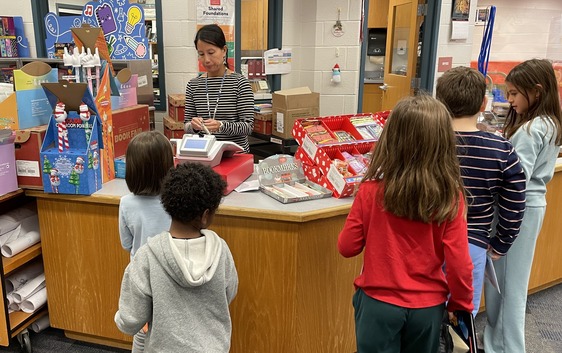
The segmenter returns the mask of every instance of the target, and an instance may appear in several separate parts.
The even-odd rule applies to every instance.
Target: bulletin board
[[[46,41],[47,57],[52,58],[61,57],[65,47],[72,49],[74,45],[71,29],[80,27],[84,24],[88,24],[93,27],[101,27],[109,49],[109,53],[112,60],[149,59],[149,50],[143,8],[137,4],[129,4],[128,0],[99,0],[98,2],[91,1],[84,5],[81,16],[59,16],[52,12],[47,14],[44,19],[47,37]]]

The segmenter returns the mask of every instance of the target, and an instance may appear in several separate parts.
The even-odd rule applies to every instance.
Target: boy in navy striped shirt
[[[504,138],[489,132],[479,131],[476,125],[479,113],[485,110],[486,102],[486,82],[484,77],[479,71],[466,67],[456,67],[447,71],[437,80],[436,98],[447,106],[453,117],[453,125],[457,138],[457,152],[461,169],[461,174],[465,189],[468,208],[467,220],[468,224],[468,237],[470,253],[474,267],[473,273],[474,303],[473,316],[477,314],[480,304],[487,253],[495,260],[506,254],[518,235],[525,208],[525,195],[526,179],[518,157],[511,143]],[[491,224],[497,211],[497,223],[494,231]]]

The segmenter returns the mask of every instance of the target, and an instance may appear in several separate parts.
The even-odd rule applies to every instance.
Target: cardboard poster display
[[[57,193],[89,195],[100,189],[102,184],[102,178],[100,164],[100,151],[103,147],[101,124],[95,102],[85,83],[70,83],[65,80],[58,83],[46,83],[42,85],[45,90],[47,97],[53,108],[60,102],[64,103],[67,116],[64,122],[64,130],[53,114],[50,119],[46,134],[41,149],[41,166],[43,181],[43,190],[47,193]],[[90,118],[87,122],[90,131],[89,136],[85,125],[80,118],[79,112],[81,103],[86,104],[90,112]],[[63,135],[65,134],[69,145],[61,147]]]

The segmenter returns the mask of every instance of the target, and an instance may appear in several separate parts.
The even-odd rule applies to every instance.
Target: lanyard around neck
[[[218,107],[219,102],[223,87],[227,71],[226,68],[222,78],[220,88],[217,97],[214,109],[213,115],[211,117],[210,102],[208,86],[208,74],[205,80],[206,95],[208,112],[210,118],[214,120],[215,118]]]

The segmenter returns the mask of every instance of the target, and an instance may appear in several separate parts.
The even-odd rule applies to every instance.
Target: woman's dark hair
[[[168,139],[161,133],[157,131],[143,132],[133,137],[127,148],[126,155],[126,166],[125,179],[127,186],[132,193],[136,195],[155,196],[160,194],[162,181],[170,168],[174,165],[172,146]]]
[[[198,30],[195,37],[194,42],[196,49],[198,41],[202,41],[217,47],[221,48],[225,48],[226,44],[226,39],[223,30],[218,25],[214,24],[210,24],[202,27]],[[228,48],[226,51],[225,65],[228,69]]]
[[[222,177],[210,167],[199,163],[184,163],[170,170],[163,182],[163,187],[161,197],[161,202],[166,212],[170,215],[172,219],[180,222],[186,224],[202,216],[207,209],[213,214],[219,206],[222,199],[226,184]]]

